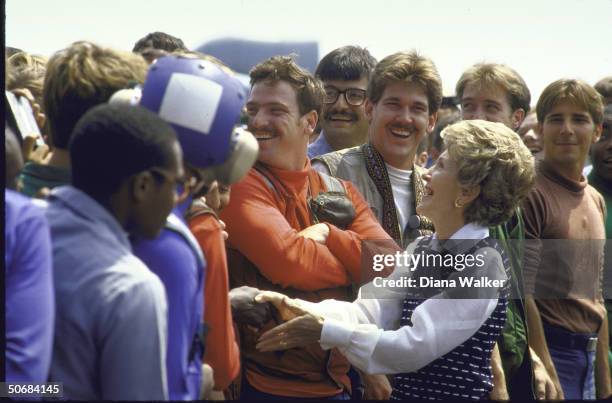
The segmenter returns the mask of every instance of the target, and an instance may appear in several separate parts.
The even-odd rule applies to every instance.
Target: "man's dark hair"
[[[165,167],[170,163],[172,156],[172,148],[176,138],[174,130],[156,114],[140,106],[116,105],[103,104],[90,109],[79,121],[75,127],[69,149],[72,165],[72,184],[97,200],[104,200],[118,191],[124,181],[133,175],[154,167]]]
[[[148,34],[136,42],[132,51],[135,53],[140,53],[146,49],[157,49],[169,52],[180,51],[186,51],[188,50],[184,43],[181,39],[163,32],[156,31]]]
[[[612,103],[612,75],[601,79],[596,83],[594,87],[597,92],[604,98],[604,104]]]
[[[330,52],[321,59],[315,71],[315,76],[323,81],[332,80],[341,80],[352,81],[361,79],[363,77],[369,78],[370,73],[374,68],[377,62],[367,49],[350,45],[341,47]]]

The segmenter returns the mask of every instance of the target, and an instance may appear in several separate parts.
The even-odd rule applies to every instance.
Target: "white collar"
[[[455,253],[462,253],[468,250],[479,241],[486,238],[490,235],[488,227],[483,226],[475,223],[467,223],[457,231],[447,240],[442,241],[441,243],[444,244],[444,249],[449,250]],[[436,233],[434,233],[432,239],[432,246],[435,251],[440,249],[440,241],[439,241]]]

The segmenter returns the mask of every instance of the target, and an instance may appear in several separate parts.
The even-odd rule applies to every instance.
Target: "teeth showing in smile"
[[[271,133],[263,132],[259,133],[254,133],[254,137],[258,140],[268,140],[273,138],[275,136]]]
[[[407,129],[399,128],[392,128],[390,130],[393,135],[402,137],[406,138],[410,136],[411,135],[411,131]]]
[[[347,121],[347,122],[352,120],[352,118],[348,116],[344,115],[332,115],[330,118],[330,120],[335,121]]]

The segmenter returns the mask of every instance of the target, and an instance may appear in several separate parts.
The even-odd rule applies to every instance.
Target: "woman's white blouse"
[[[300,302],[307,308],[325,317],[320,343],[323,349],[338,348],[353,365],[369,374],[392,374],[416,371],[449,352],[473,336],[493,312],[498,302],[497,298],[464,299],[432,298],[426,300],[415,309],[411,318],[413,326],[399,326],[404,301],[407,291],[395,288],[382,298],[366,297],[372,288],[372,282],[360,288],[358,299],[352,303],[334,300],[328,300],[318,303]],[[489,236],[488,228],[472,224],[466,224],[449,239],[466,240],[480,240]],[[506,279],[502,258],[494,248],[487,248],[484,267],[490,273],[495,273],[495,278]],[[402,275],[402,268],[397,268],[388,279]],[[414,249],[416,241],[407,248],[407,253]]]

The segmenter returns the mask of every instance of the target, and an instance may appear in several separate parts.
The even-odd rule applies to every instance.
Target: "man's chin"
[[[325,121],[325,123],[322,123],[322,127],[324,131],[328,132],[329,131],[349,131],[353,129],[355,125],[355,121],[354,120],[348,121],[341,121],[337,120],[339,121]]]

